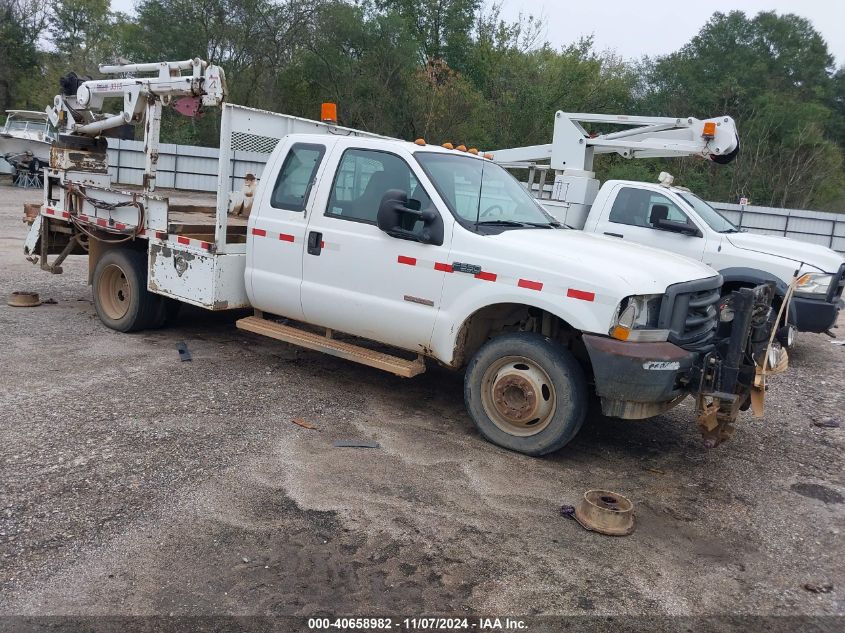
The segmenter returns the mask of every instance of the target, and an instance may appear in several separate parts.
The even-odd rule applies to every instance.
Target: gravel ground
[[[61,276],[51,276],[23,259],[22,203],[37,200],[40,192],[0,187],[0,290],[34,290],[57,303],[27,310],[0,305],[0,482],[0,614],[116,615],[515,614],[696,616],[733,613],[764,615],[842,615],[845,611],[845,526],[844,429],[816,427],[812,422],[827,416],[843,419],[844,349],[821,335],[800,335],[789,373],[773,381],[764,420],[743,416],[733,440],[709,452],[703,448],[688,404],[652,420],[637,423],[593,417],[573,443],[550,458],[534,459],[509,453],[481,440],[464,411],[460,376],[435,368],[411,381],[237,331],[233,315],[186,310],[170,329],[127,335],[107,330],[95,317],[84,258],[70,257]],[[612,538],[587,532],[557,512],[592,487],[616,490],[637,504],[638,529],[630,538]],[[336,439],[377,440],[380,449],[332,448]],[[186,341],[194,361],[181,364],[175,346]],[[825,594],[806,590],[807,584],[834,587]],[[290,423],[299,417],[319,428],[312,430]]]

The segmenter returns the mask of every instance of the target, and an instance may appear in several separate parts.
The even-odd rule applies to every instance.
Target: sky
[[[592,2],[581,0],[534,0],[530,2],[515,0],[504,0],[502,17],[513,20],[519,16],[520,12],[542,16],[545,27],[544,38],[554,45],[561,46],[578,40],[580,36],[593,34],[597,50],[613,50],[625,58],[638,58],[644,55],[655,56],[676,51],[691,39],[715,11],[741,10],[750,15],[763,11],[775,10],[778,14],[794,13],[809,19],[825,39],[838,67],[845,64],[845,3],[840,0],[772,0],[765,2],[750,0],[705,0],[697,2],[646,0],[596,0]]]
[[[838,66],[845,64],[845,3],[841,0],[772,0],[765,2],[750,0],[704,0],[696,2],[645,0],[532,0],[527,2],[518,0],[500,0],[503,5],[502,17],[513,20],[521,13],[541,16],[545,25],[543,37],[553,45],[559,47],[576,41],[583,35],[593,35],[597,50],[614,50],[624,58],[635,59],[645,55],[654,56],[672,52],[680,48],[695,35],[715,11],[742,10],[751,15],[763,10],[773,10],[779,13],[795,13],[809,19],[826,40]],[[131,13],[136,0],[112,0],[112,9]],[[495,0],[486,0],[488,6]]]

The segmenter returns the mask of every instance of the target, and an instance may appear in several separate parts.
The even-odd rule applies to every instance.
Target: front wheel
[[[534,456],[540,456],[557,450],[573,439],[582,426],[588,406],[588,392],[583,370],[573,356],[559,344],[541,335],[530,333],[513,333],[494,338],[483,346],[470,361],[465,375],[464,390],[466,406],[480,433],[489,441],[510,450]]]

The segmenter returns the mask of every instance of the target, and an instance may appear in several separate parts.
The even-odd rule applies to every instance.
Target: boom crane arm
[[[100,73],[116,77],[96,80],[81,80],[73,73],[61,80],[62,92],[54,98],[54,104],[45,110],[51,122],[62,135],[97,138],[127,124],[140,124],[145,122],[145,145],[147,149],[145,162],[144,187],[146,191],[154,191],[162,107],[169,104],[176,98],[189,98],[177,107],[183,114],[195,115],[201,106],[220,106],[226,98],[225,77],[222,68],[196,58],[183,61],[99,66]],[[106,115],[100,114],[106,98],[122,98],[123,106],[120,113]],[[155,73],[155,75],[136,77],[137,73]]]
[[[592,171],[594,154],[616,153],[626,158],[641,158],[699,156],[721,163],[730,162],[738,152],[739,142],[735,124],[731,117],[725,116],[709,119],[658,117],[580,113],[565,113],[559,110],[555,116],[553,139],[551,144],[496,150],[494,156],[496,161],[505,164],[547,162],[552,170],[567,170]],[[629,127],[621,131],[592,136],[581,123],[615,124]]]
[[[536,196],[561,202],[574,214],[586,216],[600,189],[593,170],[593,159],[596,154],[616,153],[626,158],[648,158],[698,156],[722,164],[730,163],[739,152],[739,140],[734,120],[729,116],[700,120],[692,117],[681,118],[558,112],[555,116],[553,139],[551,144],[494,150],[494,160],[505,167],[530,169],[528,188],[534,194],[534,171],[540,171],[540,181],[537,187]],[[623,130],[592,136],[581,123],[613,124],[627,127]],[[554,180],[549,192],[546,187],[546,172],[554,170]]]

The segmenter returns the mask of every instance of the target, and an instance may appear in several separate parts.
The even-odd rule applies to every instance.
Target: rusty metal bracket
[[[58,255],[52,264],[48,262],[49,246],[49,221],[43,221],[41,228],[40,253],[40,268],[53,274],[63,274],[63,269],[60,264],[70,255],[78,243],[78,235],[71,236],[63,250]]]

